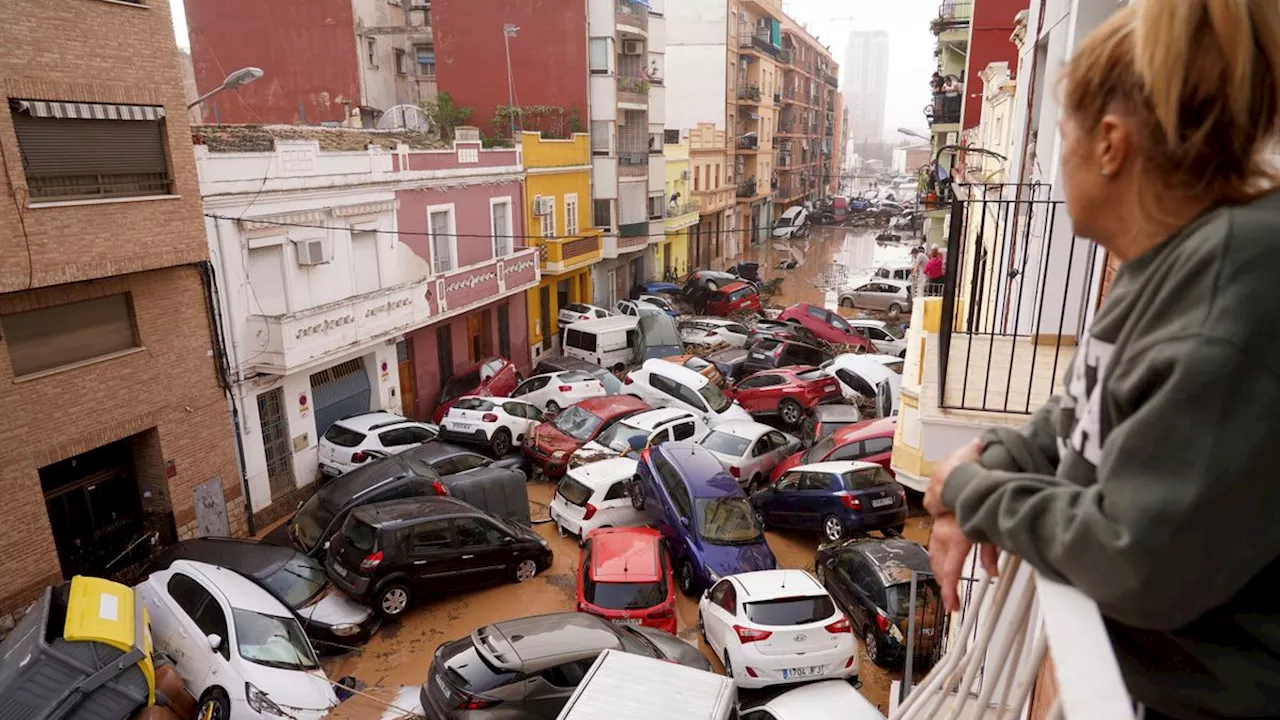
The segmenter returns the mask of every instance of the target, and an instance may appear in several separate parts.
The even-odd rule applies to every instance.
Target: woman
[[[1071,584],[1098,603],[1128,688],[1152,718],[1280,717],[1280,332],[1280,194],[1263,158],[1275,152],[1280,74],[1280,3],[1275,0],[1138,0],[1119,11],[1080,45],[1066,70],[1062,92],[1062,184],[1073,227],[1124,262],[1077,353],[1060,396],[1051,399],[1022,431],[993,431],[938,464],[924,502],[936,518],[929,550],[949,608],[956,608],[959,569],[975,541],[989,569],[997,547],[1019,556],[1047,576]]]
[[[925,262],[923,271],[928,284],[938,284],[944,282],[945,270],[945,266],[943,257],[941,251],[935,247],[930,250],[928,256],[928,260]]]

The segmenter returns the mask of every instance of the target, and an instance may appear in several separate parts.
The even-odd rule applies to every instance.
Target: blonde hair
[[[1266,153],[1277,152],[1276,136],[1280,123],[1280,0],[1134,0],[1133,4],[1117,12],[1083,41],[1071,60],[1064,79],[1064,108],[1085,128],[1093,129],[1106,113],[1121,113],[1137,125],[1137,151],[1145,172],[1160,184],[1149,191],[1171,190],[1202,195],[1217,203],[1242,203],[1276,186],[1277,180]]]

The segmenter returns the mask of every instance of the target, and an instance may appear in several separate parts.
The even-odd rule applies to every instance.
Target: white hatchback
[[[879,353],[899,357],[905,357],[907,345],[907,338],[898,330],[884,321],[871,319],[848,319],[848,323],[869,340]]]
[[[651,315],[669,315],[663,308],[646,301],[623,300],[617,303],[616,308],[616,314],[625,316],[640,317]]]
[[[686,344],[709,346],[725,344],[735,348],[744,348],[750,335],[750,329],[738,322],[720,318],[698,317],[680,321],[679,326],[682,339]]]
[[[801,441],[796,437],[756,421],[730,421],[716,426],[712,432],[702,439],[701,444],[715,455],[735,479],[749,491],[765,483],[773,469],[780,461],[800,449]]]
[[[582,400],[606,395],[607,391],[599,379],[585,372],[573,370],[539,375],[527,379],[512,391],[511,396],[541,408],[553,414]]]
[[[495,457],[501,458],[515,447],[519,447],[532,430],[543,421],[543,412],[540,408],[523,400],[498,397],[464,396],[456,401],[448,411],[440,424],[440,436],[443,440],[486,446],[491,449]]]
[[[562,532],[577,536],[580,540],[592,530],[603,527],[628,527],[645,525],[645,515],[634,508],[626,491],[629,481],[636,475],[637,461],[629,458],[617,457],[570,469],[560,481],[550,506],[550,515]]]
[[[842,680],[826,680],[789,690],[774,697],[763,704],[754,706],[741,714],[741,720],[846,720],[884,720],[885,716],[850,683]]]
[[[857,652],[849,619],[841,612],[825,589],[808,572],[788,569],[750,572],[723,578],[705,593],[699,603],[699,624],[706,642],[724,663],[726,674],[734,678],[739,688],[753,688],[823,679],[855,679],[858,673]]]
[[[582,303],[571,303],[560,308],[558,315],[558,320],[561,325],[566,325],[582,321],[610,317],[615,314],[604,308]]]
[[[169,655],[192,694],[199,698],[199,717],[317,720],[339,703],[305,633],[293,612],[260,586],[232,570],[195,561],[177,560],[166,570],[154,572],[136,588],[149,614],[155,648]]]
[[[710,432],[705,423],[691,411],[674,408],[665,408],[641,412],[620,420],[574,453],[570,459],[570,467],[575,467],[639,450],[647,446],[673,440],[697,443]]]
[[[344,418],[333,423],[325,432],[318,443],[320,471],[325,477],[333,477],[349,471],[368,460],[385,455],[397,454],[437,437],[438,429],[432,425],[415,421],[384,411],[374,411]]]
[[[734,401],[730,400],[715,384],[696,371],[659,359],[652,359],[645,361],[642,367],[630,373],[624,381],[624,393],[642,399],[657,408],[669,407],[688,410],[701,417],[712,428],[723,422],[734,420],[751,420],[749,413]]]

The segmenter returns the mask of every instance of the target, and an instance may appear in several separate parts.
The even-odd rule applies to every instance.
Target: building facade
[[[203,121],[214,123],[346,124],[360,127],[415,125],[416,113],[395,112],[384,118],[386,112],[401,105],[417,106],[436,100],[436,67],[430,0],[288,0],[264,3],[253,0],[185,0],[196,88],[202,94],[219,86],[230,71],[247,66],[262,68],[265,77],[253,84],[211,99],[203,105]]]
[[[675,280],[684,277],[697,267],[690,266],[689,243],[689,230],[699,224],[700,219],[698,199],[694,195],[692,189],[692,168],[689,139],[685,138],[675,142],[665,142],[664,147],[666,182],[665,186],[666,216],[664,223],[665,239],[658,248],[656,264],[657,272],[662,278]],[[666,140],[677,140],[679,135],[678,129],[666,132]]]
[[[691,191],[698,204],[699,222],[690,229],[689,251],[692,268],[720,269],[727,266],[727,261],[740,251],[740,240],[737,232],[736,187],[730,181],[733,156],[728,146],[727,133],[712,123],[704,122],[687,131],[692,179]]]
[[[775,138],[779,130],[778,116],[782,106],[783,13],[780,0],[730,0],[728,24],[730,59],[728,132],[734,156],[733,171],[738,207],[737,228],[742,232],[742,244],[735,255],[749,245],[769,241],[774,214],[775,192],[779,185],[775,155]]]
[[[592,303],[592,268],[601,258],[601,230],[595,227],[592,218],[590,136],[582,132],[564,140],[547,138],[536,132],[523,132],[520,143],[526,175],[523,209],[529,245],[538,248],[541,277],[539,284],[527,291],[528,341],[531,362],[536,363],[543,354],[559,351],[559,309],[570,303]]]
[[[152,547],[199,534],[244,534],[246,526],[240,479],[219,368],[219,345],[206,314],[209,267],[183,92],[168,3],[158,0],[140,7],[118,2],[78,2],[74,23],[61,3],[14,0],[0,26],[0,91],[7,109],[0,114],[1,194],[10,199],[0,210],[0,403],[10,420],[0,451],[0,483],[6,498],[0,517],[5,552],[0,562],[0,628],[5,628],[48,585],[81,573],[132,581]]]
[[[838,69],[826,48],[790,18],[786,18],[783,27],[783,51],[779,58],[784,71],[776,155],[779,179],[775,209],[778,216],[790,205],[816,200],[827,195],[839,172],[836,143],[839,106],[837,102]]]
[[[849,132],[855,145],[872,145],[880,143],[884,139],[888,81],[888,64],[890,45],[888,33],[883,31],[855,31],[850,33],[846,52],[844,90],[846,103],[849,110]]]

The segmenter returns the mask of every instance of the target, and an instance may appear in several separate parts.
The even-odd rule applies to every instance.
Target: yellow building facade
[[[571,303],[591,303],[591,267],[602,258],[601,231],[593,226],[592,210],[590,135],[585,133],[574,134],[570,139],[543,138],[539,133],[523,132],[520,139],[525,172],[525,227],[529,245],[540,247],[541,281],[538,287],[529,290],[527,299],[529,338],[533,362],[556,349],[558,342],[560,309]]]
[[[665,240],[657,247],[655,267],[661,271],[663,278],[682,278],[696,268],[690,265],[689,236],[690,228],[697,225],[700,219],[698,203],[692,192],[690,152],[690,141],[686,138],[677,143],[664,144],[666,181],[665,186],[666,217],[664,221]]]

